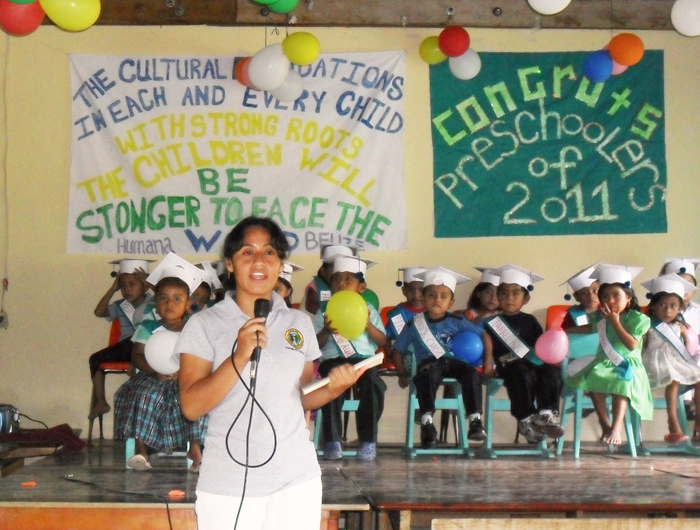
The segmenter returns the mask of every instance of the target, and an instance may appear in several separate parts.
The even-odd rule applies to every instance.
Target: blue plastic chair
[[[485,419],[484,424],[487,437],[482,448],[477,452],[477,456],[481,458],[495,459],[499,456],[524,456],[528,455],[541,456],[547,458],[554,458],[555,455],[547,447],[546,441],[542,441],[538,444],[520,448],[494,448],[492,443],[493,437],[493,426],[494,418],[493,413],[497,411],[510,411],[510,400],[507,398],[496,398],[496,395],[504,385],[503,380],[496,378],[490,378],[487,384],[486,399],[484,409],[484,415]]]
[[[561,412],[561,424],[565,427],[568,421],[568,415],[574,413],[574,458],[580,458],[580,452],[583,412],[584,408],[593,408],[592,400],[585,396],[582,389],[572,389],[565,385],[562,394],[564,400]],[[569,361],[595,355],[599,342],[597,333],[589,334],[569,334],[569,351],[567,357],[561,366],[565,377]],[[628,451],[632,457],[636,457],[637,453],[630,409],[629,406],[625,416],[625,429],[627,436],[628,444],[620,446],[620,450]],[[556,454],[561,455],[563,450],[564,438],[559,438]],[[615,447],[610,445],[607,449],[611,450]]]

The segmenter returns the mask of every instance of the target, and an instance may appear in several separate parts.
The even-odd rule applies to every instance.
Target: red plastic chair
[[[562,329],[563,323],[566,316],[568,310],[570,306],[568,305],[553,305],[548,307],[546,315],[546,330],[557,329]]]

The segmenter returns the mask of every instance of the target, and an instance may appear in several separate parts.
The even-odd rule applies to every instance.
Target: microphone
[[[254,306],[254,317],[258,318],[262,317],[266,319],[271,309],[271,303],[269,299],[260,298],[255,301]],[[258,344],[254,349],[250,359],[250,376],[251,382],[254,381],[257,375],[257,366],[260,358],[261,348],[259,344],[259,337],[258,340]],[[256,336],[258,336],[258,332],[256,330]]]

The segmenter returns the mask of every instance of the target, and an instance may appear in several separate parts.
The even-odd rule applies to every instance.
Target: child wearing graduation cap
[[[284,300],[287,306],[291,308],[292,306],[292,302],[293,288],[291,282],[293,273],[305,270],[304,268],[300,266],[287,261],[284,261],[277,283],[274,289]]]
[[[477,267],[475,268],[482,273],[480,280],[472,292],[468,300],[466,309],[462,315],[472,322],[478,324],[487,318],[495,315],[499,313],[499,305],[497,295],[497,288],[499,284],[499,277],[493,273],[493,268]]]
[[[469,281],[467,277],[442,267],[435,267],[416,275],[423,280],[423,299],[426,311],[416,315],[405,327],[394,344],[394,349],[403,356],[413,351],[416,364],[416,374],[413,379],[415,385],[421,416],[421,445],[425,448],[435,447],[437,443],[437,431],[433,423],[437,391],[443,377],[454,377],[462,388],[465,409],[469,419],[468,439],[473,440],[484,440],[486,436],[481,419],[482,405],[482,390],[480,374],[470,365],[454,356],[451,351],[452,340],[459,332],[470,331],[481,337],[484,331],[461,316],[449,312],[454,302],[454,293],[456,285]],[[407,376],[401,357],[397,356],[396,368],[400,378],[404,380]]]
[[[642,420],[650,421],[653,414],[653,402],[647,373],[642,361],[643,339],[650,327],[650,319],[642,313],[630,282],[641,272],[642,268],[600,263],[590,276],[599,282],[600,309],[591,318],[591,326],[597,331],[600,343],[594,361],[579,372],[565,381],[568,387],[589,390],[603,433],[600,440],[604,443],[618,445],[622,443],[622,431],[625,413],[628,405],[636,411]],[[613,418],[611,422],[608,416],[606,398],[610,393],[613,401]]]
[[[93,383],[94,405],[89,414],[89,419],[93,419],[110,411],[111,407],[106,401],[105,390],[105,373],[98,368],[102,362],[131,362],[132,338],[135,328],[144,317],[144,310],[153,297],[148,292],[145,280],[150,260],[132,259],[123,259],[110,262],[114,265],[119,265],[119,270],[112,285],[99,301],[94,311],[95,316],[105,318],[109,323],[118,318],[120,325],[120,336],[118,342],[91,355],[89,359],[91,378]],[[110,302],[117,291],[121,292],[122,298],[114,302]]]
[[[380,316],[374,307],[367,303],[368,317],[365,330],[359,338],[351,341],[339,335],[330,320],[320,311],[315,315],[314,326],[322,355],[318,370],[321,377],[326,377],[333,368],[345,363],[355,364],[375,354],[376,350],[386,343],[385,329]],[[373,367],[366,370],[356,383],[359,394],[359,404],[356,416],[357,431],[360,444],[356,458],[363,460],[373,460],[376,456],[376,444],[378,432],[378,424],[384,408],[384,394],[387,387],[380,377],[377,368]],[[363,281],[368,267],[373,266],[376,262],[353,256],[341,255],[334,258],[330,286],[333,294],[345,290],[353,291],[361,294],[364,289]],[[323,455],[325,459],[342,459],[341,433],[341,412],[345,397],[342,393],[340,396],[322,407],[322,428],[325,441]]]
[[[524,436],[529,443],[539,443],[545,436],[554,439],[562,437],[565,432],[559,421],[559,406],[562,382],[559,366],[544,363],[534,355],[534,347],[537,340],[543,333],[542,327],[534,316],[520,311],[529,302],[533,284],[545,278],[510,263],[493,271],[500,277],[497,292],[501,313],[485,321],[484,327],[486,331],[483,369],[486,376],[494,375],[493,361],[496,365],[495,372],[503,379],[511,404],[511,413],[518,421],[518,432]]]
[[[660,276],[673,273],[677,274],[692,285],[697,286],[696,276],[698,264],[700,264],[700,259],[690,258],[672,258],[666,260],[659,275]],[[694,293],[687,293],[684,298],[684,302],[685,306],[682,312],[683,319],[696,333],[700,334],[700,305],[692,300]]]
[[[188,456],[193,462],[191,469],[197,471],[201,458],[201,446],[206,431],[207,415],[194,422],[187,420],[181,410],[177,374],[163,375],[149,365],[145,355],[146,343],[153,334],[166,330],[179,333],[185,324],[190,294],[203,280],[205,272],[170,252],[147,279],[155,288],[155,302],[159,320],[145,320],[137,327],[133,337],[134,345],[132,362],[139,372],[120,387],[115,394],[115,415],[114,438],[118,440],[135,439],[135,453],[127,462],[127,466],[138,471],[151,469],[148,459],[150,451],[164,451],[168,453],[190,441]]]
[[[313,315],[317,314],[319,310],[323,313],[332,293],[330,284],[333,271],[333,264],[336,256],[358,256],[356,247],[344,245],[322,245],[320,255],[322,264],[318,270],[317,275],[313,277],[311,282],[307,285],[304,296],[304,309],[309,313]]]
[[[667,443],[678,444],[688,440],[689,436],[682,431],[677,414],[678,392],[679,384],[693,386],[695,391],[696,410],[700,399],[700,368],[686,347],[687,342],[686,325],[683,321],[682,313],[685,297],[694,294],[697,288],[677,274],[667,274],[642,283],[650,292],[649,316],[651,317],[651,328],[644,339],[643,359],[649,378],[649,382],[652,389],[664,387],[667,407],[669,433],[663,438]],[[696,416],[693,441],[700,441],[700,419]]]
[[[589,316],[597,311],[599,305],[598,292],[599,284],[597,280],[590,277],[598,263],[580,271],[567,280],[562,285],[567,284],[571,289],[573,293],[573,297],[578,304],[569,307],[562,324],[562,329],[570,332],[575,331],[589,332]],[[567,293],[564,297],[567,301],[571,299],[571,295]],[[574,328],[580,328],[576,331]]]
[[[393,351],[392,345],[404,329],[407,323],[411,321],[416,314],[424,312],[425,308],[423,301],[423,279],[419,275],[429,269],[422,267],[404,267],[398,269],[403,279],[397,281],[396,285],[401,288],[405,301],[398,304],[387,313],[386,335],[387,343],[384,348],[386,358],[391,359],[394,364],[402,362],[403,354]],[[405,389],[408,385],[407,378],[399,377],[399,386]]]

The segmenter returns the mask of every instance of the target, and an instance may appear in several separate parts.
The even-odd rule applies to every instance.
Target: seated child
[[[480,281],[473,290],[467,302],[467,308],[462,315],[476,325],[485,319],[499,313],[499,307],[497,295],[497,289],[499,280],[498,276],[494,274],[491,268],[476,267],[482,274]]]
[[[572,289],[574,298],[578,304],[570,306],[562,324],[562,328],[568,332],[577,332],[590,333],[589,319],[589,315],[597,311],[599,303],[598,296],[598,289],[599,285],[596,279],[590,277],[597,264],[580,271],[565,282]],[[567,301],[571,299],[571,295],[567,293],[564,297]]]
[[[279,275],[277,283],[274,289],[285,301],[287,307],[292,307],[292,302],[293,288],[291,282],[293,273],[305,270],[304,268],[298,265],[285,261],[282,270]]]
[[[331,289],[330,285],[333,268],[334,258],[337,256],[358,256],[356,247],[341,245],[325,245],[321,247],[321,253],[322,265],[318,270],[317,275],[313,277],[311,282],[307,285],[304,296],[304,303],[302,306],[307,312],[313,315],[317,314],[319,310],[324,313],[328,301],[331,295]]]
[[[316,314],[314,322],[318,342],[322,352],[321,362],[318,369],[321,376],[326,377],[333,368],[345,363],[355,364],[372,355],[386,342],[385,330],[378,312],[367,302],[368,318],[365,330],[359,338],[350,341],[337,334],[332,322],[320,311]],[[378,423],[383,411],[386,385],[379,376],[377,367],[369,368],[356,382],[359,394],[359,406],[356,416],[357,431],[360,443],[357,458],[364,460],[373,460],[376,456],[376,444],[378,432]],[[354,291],[361,294],[362,284],[367,268],[375,263],[358,257],[341,255],[334,260],[331,281],[331,289],[333,293],[345,290]],[[325,441],[323,455],[325,459],[342,459],[341,434],[341,412],[345,397],[341,395],[322,407],[322,422],[323,436]]]
[[[649,306],[649,315],[651,319],[651,328],[644,339],[644,347],[642,356],[652,390],[661,387],[665,387],[669,432],[663,439],[668,443],[678,444],[688,440],[689,436],[682,431],[677,414],[678,394],[679,384],[694,386],[696,400],[700,399],[700,368],[686,347],[687,341],[686,329],[681,312],[684,306],[685,295],[692,295],[698,289],[677,274],[669,274],[641,283],[650,291],[651,299]],[[693,441],[700,441],[700,420],[696,415]]]
[[[95,316],[102,317],[110,322],[119,318],[120,328],[120,335],[119,342],[95,353],[90,356],[89,363],[95,398],[95,403],[89,414],[89,419],[93,419],[110,411],[110,407],[106,400],[105,391],[105,373],[99,369],[99,365],[104,362],[131,362],[132,338],[136,325],[144,318],[144,308],[153,298],[148,294],[145,280],[150,260],[122,259],[111,263],[119,265],[119,271],[112,285],[98,303],[94,311]],[[115,302],[109,303],[113,296],[119,289],[123,298]]]
[[[518,430],[529,443],[538,443],[546,437],[556,439],[564,435],[564,429],[559,422],[559,406],[562,383],[560,366],[543,363],[534,353],[534,345],[544,331],[534,316],[521,311],[523,306],[529,302],[534,283],[543,279],[540,275],[513,265],[506,265],[494,271],[500,278],[497,293],[501,314],[486,320],[484,327],[487,333],[484,342],[484,352],[483,371],[486,376],[494,375],[493,361],[496,365],[495,373],[503,379],[511,404],[511,413],[518,421]]]
[[[639,415],[642,420],[651,421],[653,413],[653,405],[648,376],[642,361],[643,338],[651,326],[649,318],[641,312],[631,282],[641,271],[642,267],[629,267],[622,265],[599,264],[590,276],[599,281],[600,310],[591,316],[591,324],[597,331],[600,343],[594,361],[582,370],[565,381],[568,387],[589,390],[603,433],[600,440],[607,444],[619,445],[622,441],[622,428],[628,403]],[[608,417],[606,397],[609,393],[613,397],[613,422]]]
[[[392,344],[398,337],[408,322],[412,320],[415,315],[425,310],[422,297],[423,280],[415,275],[429,270],[424,267],[407,267],[399,269],[403,279],[396,282],[396,285],[400,287],[406,300],[398,304],[387,313],[386,336],[388,341],[384,347],[385,359],[390,360],[396,365],[397,361],[396,357],[399,357],[398,362],[402,362],[402,354],[393,350]],[[398,380],[400,388],[406,388],[409,383],[408,378],[399,376]]]
[[[159,320],[145,320],[138,326],[133,339],[132,362],[140,372],[121,386],[115,395],[115,415],[114,438],[120,440],[135,438],[136,452],[127,462],[128,467],[139,471],[151,468],[148,458],[149,450],[170,452],[190,441],[188,456],[193,462],[191,469],[196,472],[201,461],[201,445],[205,436],[207,420],[206,415],[195,422],[187,420],[181,410],[177,374],[163,375],[156,372],[148,363],[145,356],[145,344],[154,333],[164,330],[180,332],[185,323],[185,317],[188,307],[190,290],[202,282],[202,271],[174,255],[168,255],[148,278],[155,286],[155,302]]]
[[[194,291],[190,297],[190,302],[187,314],[191,315],[213,305],[217,302],[213,297],[217,292],[221,290],[223,286],[218,276],[217,272],[210,261],[206,260],[195,265],[203,271],[203,281]]]
[[[471,331],[482,337],[483,330],[461,316],[449,312],[454,302],[454,292],[456,285],[469,281],[467,277],[442,267],[435,267],[417,275],[423,279],[423,299],[425,306],[425,312],[419,313],[408,323],[394,344],[394,350],[403,355],[409,354],[412,348],[416,364],[416,374],[413,378],[421,415],[421,445],[425,448],[435,447],[437,443],[437,431],[433,423],[433,415],[435,411],[435,401],[439,385],[444,377],[454,377],[463,389],[464,407],[469,419],[468,439],[473,440],[484,440],[486,436],[481,419],[482,405],[482,390],[480,374],[471,366],[453,355],[450,349],[453,337],[463,331]],[[404,380],[407,376],[401,357],[397,357],[396,367],[400,378]]]
[[[692,259],[684,258],[682,259],[667,259],[659,275],[660,276],[667,274],[678,274],[682,278],[697,287],[696,274],[696,270],[699,263],[700,265],[700,259]],[[685,306],[682,310],[682,315],[684,320],[696,333],[700,334],[700,305],[692,300],[694,293],[687,293],[684,298],[684,302]]]

